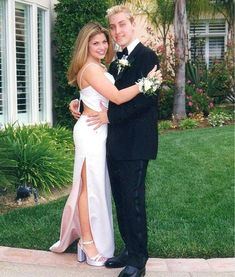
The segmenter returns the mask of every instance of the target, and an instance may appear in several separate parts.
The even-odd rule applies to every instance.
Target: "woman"
[[[73,55],[68,72],[68,78],[69,84],[80,87],[80,99],[83,103],[84,109],[80,118],[77,122],[74,127],[75,159],[74,169],[73,186],[63,212],[61,227],[60,240],[49,249],[54,252],[62,252],[75,240],[79,238],[78,247],[78,262],[86,261],[87,263],[94,266],[102,266],[108,258],[113,256],[114,248],[111,196],[109,180],[106,164],[106,149],[107,123],[95,130],[87,124],[88,115],[101,110],[100,106],[101,102],[108,109],[108,100],[118,104],[124,103],[135,97],[139,92],[138,84],[119,91],[114,85],[114,80],[113,76],[109,74],[101,63],[101,60],[105,58],[107,63],[111,61],[113,55],[112,44],[108,31],[99,24],[90,22],[83,27],[78,35],[75,45]],[[155,74],[155,67],[149,74],[152,76]]]

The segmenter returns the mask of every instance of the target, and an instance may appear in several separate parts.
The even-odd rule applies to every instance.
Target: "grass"
[[[226,126],[221,128],[208,128],[183,131],[170,132],[160,136],[160,144],[158,157],[156,161],[151,161],[148,170],[146,186],[147,195],[146,199],[148,218],[149,246],[149,253],[151,257],[200,257],[204,258],[217,257],[229,257],[234,256],[234,208],[233,204],[234,188],[234,126]],[[62,198],[48,204],[11,211],[0,216],[0,245],[47,250],[59,237],[60,221],[62,211],[66,199]],[[123,247],[117,228],[117,223],[115,218],[115,232],[117,252]],[[73,245],[68,251],[76,251]]]

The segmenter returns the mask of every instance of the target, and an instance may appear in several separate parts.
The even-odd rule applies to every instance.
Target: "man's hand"
[[[81,114],[79,111],[80,107],[80,101],[77,99],[75,99],[71,101],[69,105],[69,109],[73,117],[77,120],[80,118]]]
[[[101,103],[100,102],[101,111],[87,116],[90,118],[86,121],[89,122],[88,126],[90,126],[95,125],[94,130],[98,129],[101,125],[109,123],[108,117],[107,115],[107,111],[108,109]]]

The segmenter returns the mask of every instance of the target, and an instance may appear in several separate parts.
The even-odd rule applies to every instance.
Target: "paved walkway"
[[[76,255],[68,253],[61,254],[57,254],[46,251],[12,248],[0,246],[0,276],[3,277],[74,277],[117,277],[121,269],[113,269],[99,268],[88,266],[85,263],[81,264],[76,261]],[[235,277],[235,258],[221,258],[205,260],[206,259],[171,259],[149,258],[147,265],[147,270],[146,277]]]

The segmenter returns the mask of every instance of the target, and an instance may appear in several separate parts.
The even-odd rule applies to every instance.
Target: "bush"
[[[165,121],[160,121],[159,124],[159,130],[165,130],[173,128],[173,125],[171,121],[169,120],[163,120]]]
[[[232,117],[229,113],[221,111],[216,112],[216,111],[212,112],[211,112],[208,117],[208,121],[211,126],[216,127],[218,126],[221,127],[224,125],[225,125],[232,121],[233,118]]]
[[[17,166],[17,164],[15,160],[11,159],[12,153],[13,155],[12,150],[9,143],[6,139],[6,135],[1,132],[0,133],[0,191],[13,186],[16,181],[16,179],[14,175],[14,172]]]
[[[202,112],[206,117],[209,113],[210,109],[212,109],[214,105],[212,99],[209,97],[208,97],[203,88],[197,87],[194,84],[189,81],[188,81],[185,87],[186,97],[186,111],[189,116],[194,113],[198,113]]]
[[[73,88],[68,85],[66,76],[71,54],[74,43],[81,27],[90,21],[97,21],[104,25],[105,25],[105,13],[108,7],[108,1],[104,0],[88,0],[84,1],[72,0],[60,0],[58,4],[54,7],[57,14],[54,30],[54,40],[56,51],[54,62],[54,67],[56,86],[54,96],[54,105],[56,121],[58,124],[72,128],[74,121],[68,110],[68,104],[73,98],[78,98],[79,94],[76,88]]]
[[[208,81],[211,85],[208,86],[208,90],[207,92],[209,96],[213,98],[216,104],[224,102],[230,95],[233,88],[232,79],[232,78],[225,62],[215,62],[210,69],[209,75],[208,77]]]
[[[169,81],[168,83],[166,82],[160,90],[159,110],[159,112],[158,116],[160,120],[170,119],[172,116],[173,107],[174,99],[174,85],[173,83]]]
[[[234,65],[231,53],[232,47],[228,47],[227,52],[225,55],[225,61],[216,61],[208,68],[204,62],[198,61],[194,63],[190,61],[186,63],[186,79],[198,89],[203,89],[204,93],[213,99],[213,103],[219,104],[227,100],[233,103],[235,99],[234,90]]]
[[[15,187],[22,185],[32,186],[49,192],[52,187],[61,187],[71,183],[72,177],[73,156],[71,131],[58,127],[53,130],[47,126],[16,126],[8,125],[1,132],[0,141],[0,145],[4,144],[9,146],[7,147],[9,154],[9,160],[13,161],[16,165],[14,172],[11,172],[12,176],[16,178]],[[3,161],[1,155],[1,162]],[[63,143],[63,137],[65,138]]]
[[[179,126],[180,129],[192,129],[198,127],[198,125],[199,125],[197,120],[195,119],[187,118],[185,119],[180,121]]]

